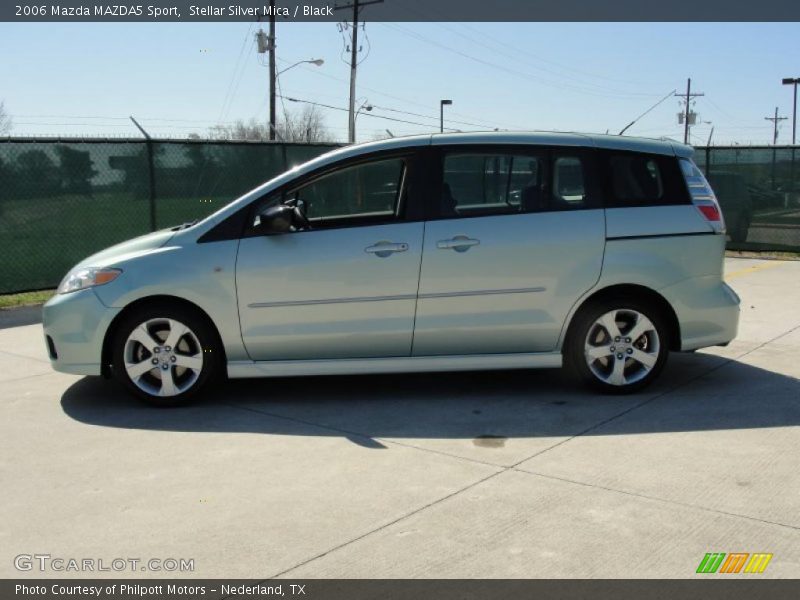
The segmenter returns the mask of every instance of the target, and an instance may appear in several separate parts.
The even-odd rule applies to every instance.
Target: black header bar
[[[800,3],[796,0],[762,0],[756,1],[708,0],[385,0],[379,3],[368,3],[360,10],[363,20],[377,22],[587,22],[595,21],[628,22],[759,22],[800,21]],[[268,18],[270,10],[270,0],[153,0],[143,2],[131,0],[127,3],[104,3],[88,0],[3,0],[0,4],[0,21],[15,22],[131,22],[249,21]],[[347,19],[351,11],[335,9],[352,4],[351,0],[277,0],[275,13],[279,22],[335,22]]]

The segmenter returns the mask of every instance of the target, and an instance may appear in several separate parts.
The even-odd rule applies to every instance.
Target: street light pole
[[[797,113],[797,87],[800,82],[800,78],[785,78],[781,80],[783,85],[793,85],[793,107],[792,130],[792,156],[790,174],[790,186],[792,191],[795,192],[795,153],[796,135]]]
[[[444,132],[444,123],[443,114],[444,106],[453,104],[452,100],[448,99],[441,99],[440,102],[440,132]]]
[[[800,78],[783,78],[782,81],[783,85],[793,85],[794,89],[793,108],[792,140],[792,145],[796,145],[796,134],[797,112],[797,87],[800,82]]]

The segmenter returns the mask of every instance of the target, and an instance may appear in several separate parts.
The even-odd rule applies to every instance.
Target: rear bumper
[[[105,307],[91,288],[67,294],[53,296],[43,307],[43,325],[45,340],[52,367],[57,371],[81,375],[101,375],[102,350],[105,334],[111,322],[120,309]]]
[[[679,323],[681,335],[681,351],[689,351],[711,346],[727,344],[736,337],[738,331],[740,298],[718,275],[689,279],[660,291],[675,310]]]

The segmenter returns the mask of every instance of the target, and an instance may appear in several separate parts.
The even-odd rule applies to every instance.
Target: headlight
[[[69,272],[60,284],[57,290],[57,294],[64,294],[91,287],[102,285],[110,282],[116,279],[123,272],[119,269],[109,268],[92,268],[91,267],[77,269]]]

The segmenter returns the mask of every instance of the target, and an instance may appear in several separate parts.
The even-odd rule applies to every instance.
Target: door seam
[[[422,240],[418,273],[418,280],[415,301],[414,313],[412,321],[412,333],[409,357],[413,356],[414,345],[416,329],[416,322],[419,299],[419,294],[421,282],[421,275],[424,256],[426,235],[426,229],[427,221],[423,221]]]

